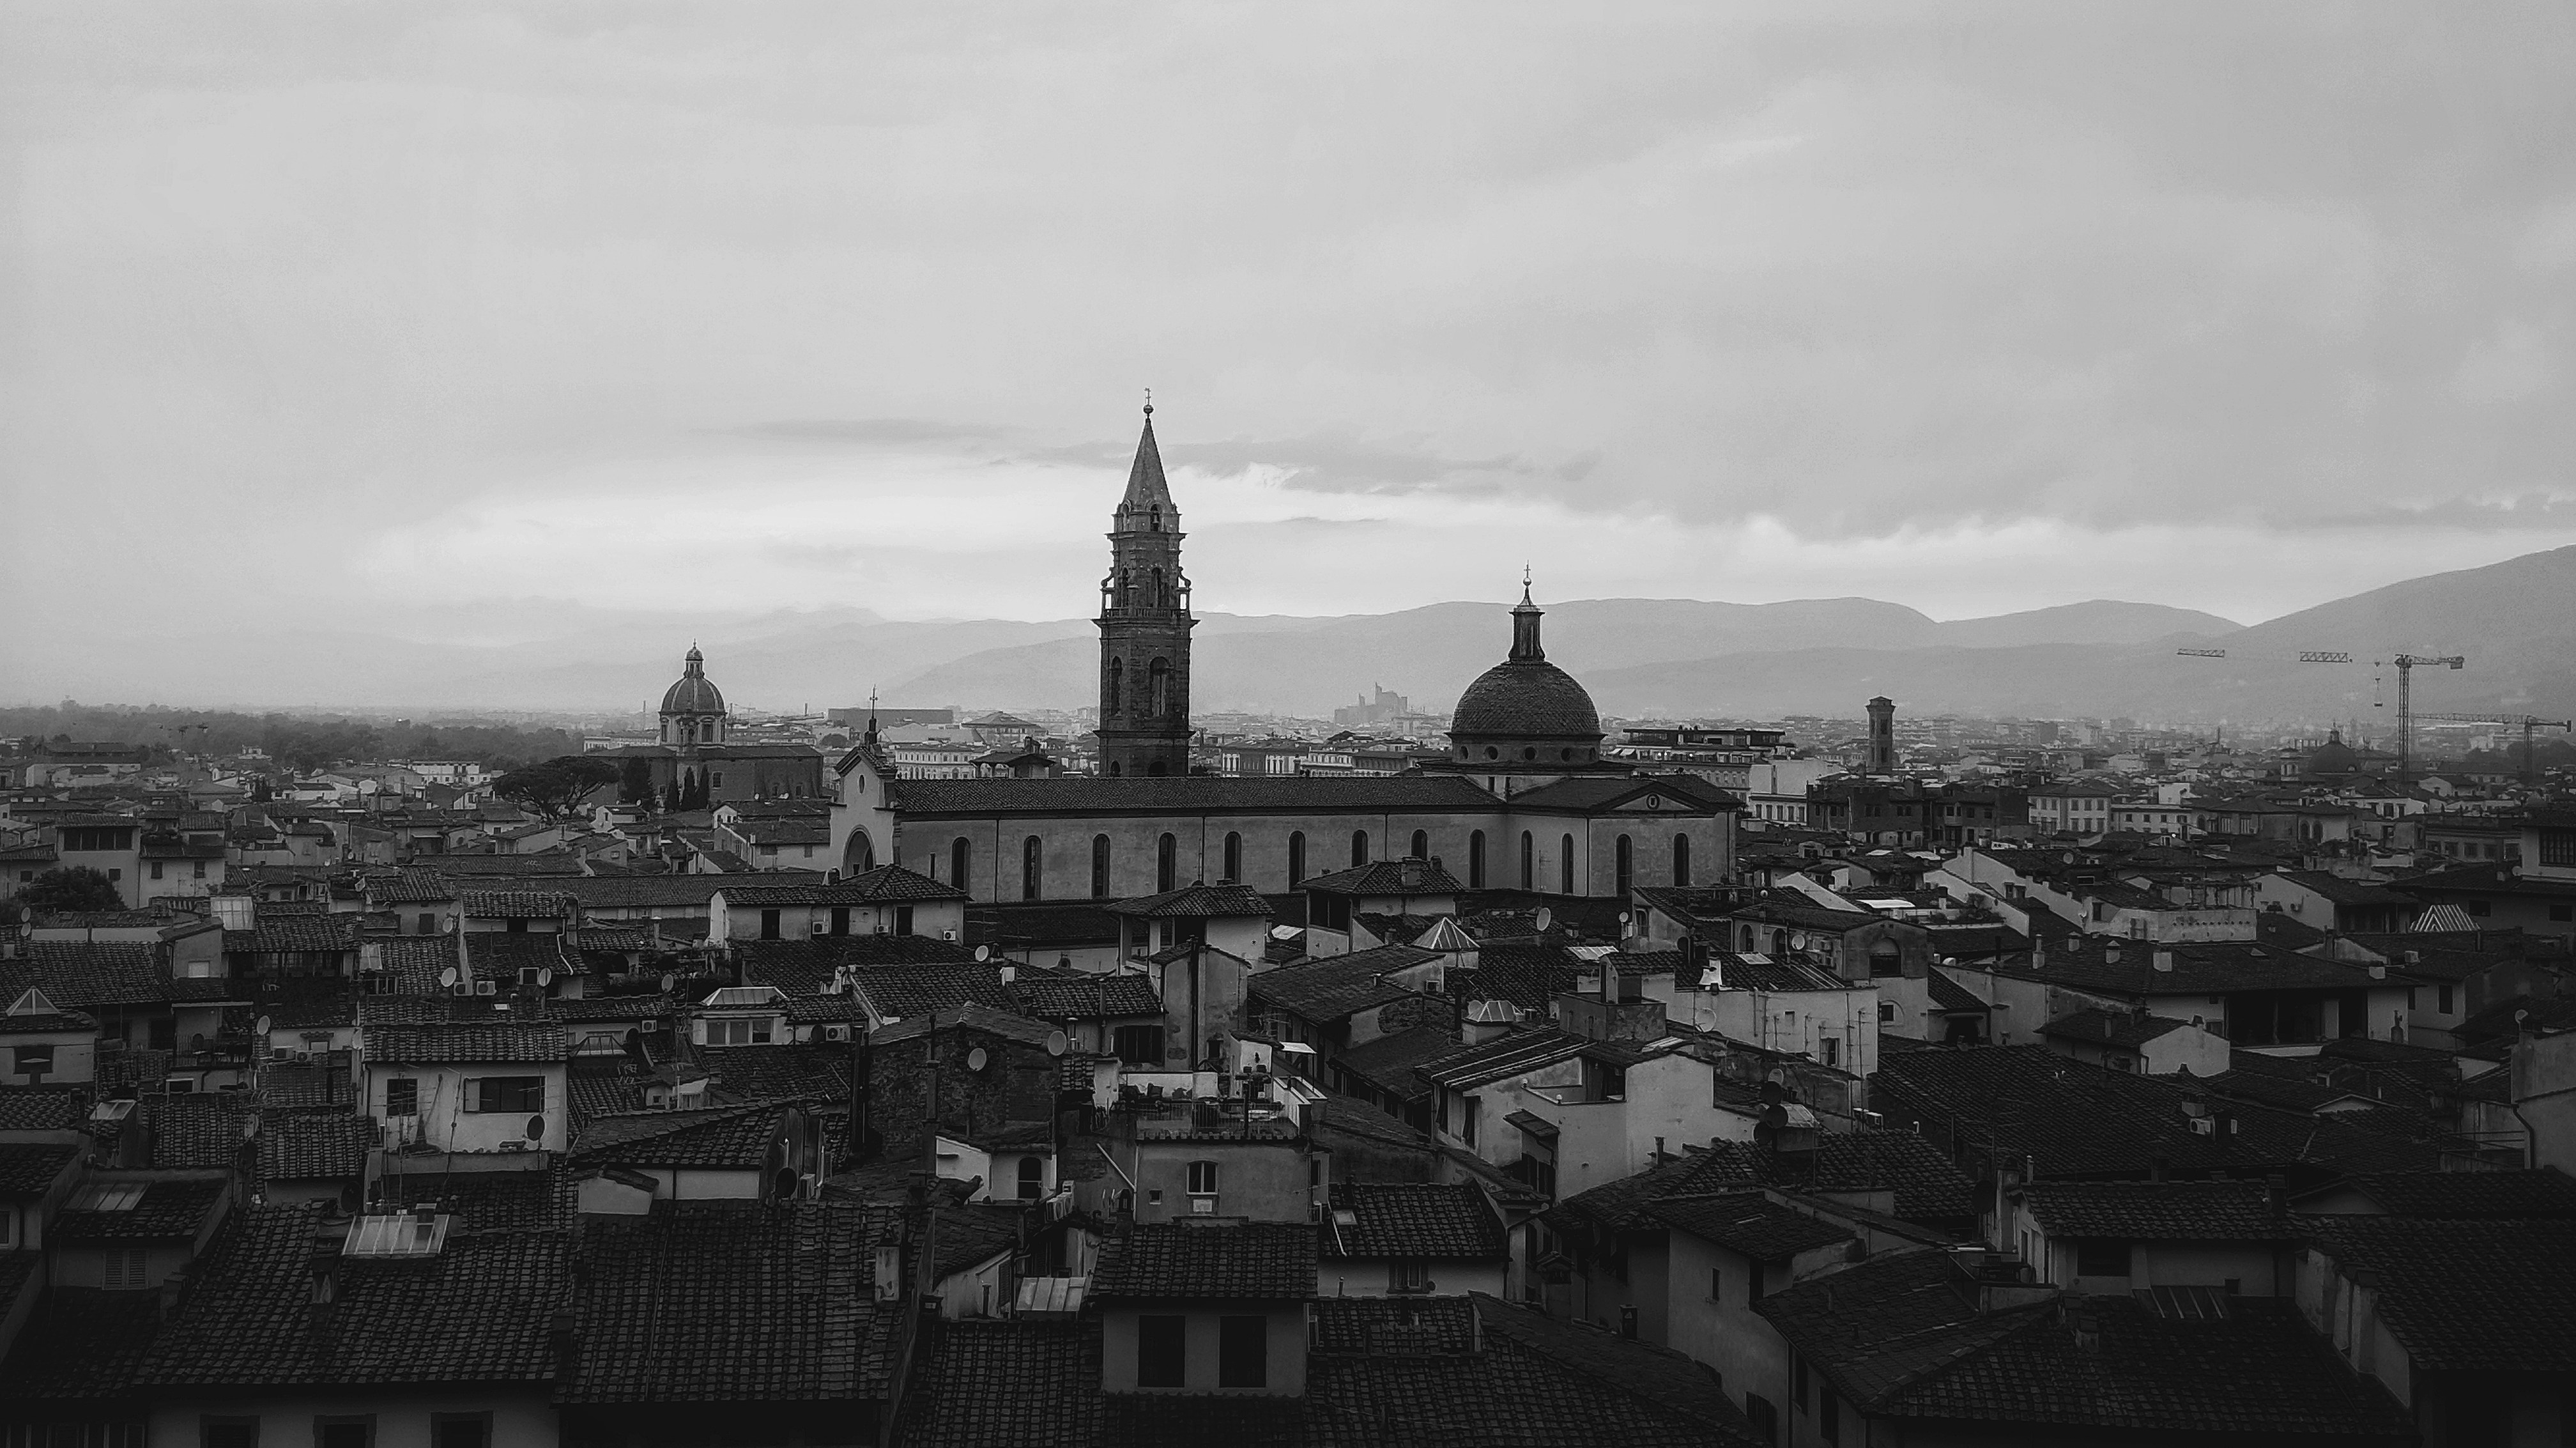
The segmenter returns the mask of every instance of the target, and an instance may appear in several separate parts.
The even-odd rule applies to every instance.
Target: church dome
[[[2331,730],[2329,740],[2312,751],[2305,761],[2304,772],[2313,777],[2345,776],[2357,772],[2360,767],[2360,756],[2341,740],[2339,729]]]
[[[1541,612],[1524,591],[1524,599],[1512,610],[1514,631],[1508,659],[1483,673],[1463,692],[1453,713],[1450,735],[1461,759],[1539,761],[1541,743],[1553,751],[1550,762],[1589,762],[1603,733],[1596,708],[1587,691],[1567,672],[1546,660],[1540,641]]]
[[[1500,738],[1578,737],[1597,741],[1603,734],[1596,707],[1585,689],[1561,668],[1542,659],[1510,659],[1486,671],[1467,687],[1456,706],[1450,731],[1453,737]]]
[[[703,673],[703,655],[694,645],[686,654],[684,675],[666,690],[659,710],[663,715],[685,714],[723,714],[726,709],[721,693]]]

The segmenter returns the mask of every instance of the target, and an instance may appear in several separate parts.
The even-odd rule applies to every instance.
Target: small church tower
[[[1190,612],[1190,584],[1181,568],[1179,513],[1169,494],[1151,421],[1150,401],[1126,490],[1113,515],[1111,571],[1102,582],[1099,742],[1104,777],[1177,776],[1188,774],[1191,730],[1188,703],[1190,633],[1196,623]]]

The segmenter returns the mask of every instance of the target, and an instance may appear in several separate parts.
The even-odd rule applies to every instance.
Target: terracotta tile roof
[[[518,889],[509,890],[467,889],[457,894],[459,913],[468,917],[487,918],[566,919],[574,913],[573,896],[559,891]]]
[[[160,1296],[157,1292],[57,1287],[47,1291],[16,1338],[5,1363],[0,1363],[0,1401],[60,1403],[75,1399],[115,1410],[135,1401],[134,1374],[154,1342],[160,1326]],[[0,1288],[12,1301],[38,1254],[30,1252],[0,1255]]]
[[[786,1118],[782,1108],[774,1104],[596,1117],[586,1122],[569,1158],[579,1165],[612,1165],[721,1170],[760,1169]]]
[[[358,946],[360,919],[355,913],[260,919],[252,930],[225,930],[224,949],[227,954],[245,954],[355,951]]]
[[[742,1201],[662,1204],[642,1217],[593,1217],[583,1221],[585,1281],[580,1308],[578,1365],[558,1386],[557,1400],[565,1404],[827,1402],[882,1398],[885,1392],[893,1314],[876,1308],[871,1291],[874,1246],[894,1230],[895,1208],[832,1201],[777,1204]]]
[[[81,1125],[89,1108],[86,1091],[69,1088],[47,1087],[0,1087],[0,1130],[57,1130]]]
[[[1471,1183],[1335,1183],[1329,1196],[1332,1215],[1322,1232],[1321,1249],[1325,1258],[1454,1258],[1499,1259],[1509,1256],[1509,1244],[1501,1221],[1479,1187]]]
[[[1436,862],[1413,858],[1378,861],[1302,881],[1299,889],[1358,897],[1371,896],[1455,895],[1464,892],[1466,887]]]
[[[2576,1180],[2553,1168],[2507,1171],[2367,1174],[2353,1177],[2344,1184],[2393,1216],[2453,1219],[2576,1219]]]
[[[2189,1025],[2187,1021],[2129,1011],[2088,1007],[2047,1023],[2040,1031],[2045,1036],[2081,1043],[2136,1049],[2166,1034]]]
[[[259,1173],[262,1181],[363,1178],[371,1151],[379,1142],[378,1126],[370,1117],[343,1112],[270,1112],[262,1115],[258,1139]]]
[[[850,1098],[850,1052],[847,1047],[814,1043],[701,1048],[696,1059],[711,1079],[709,1089],[727,1101],[737,1103],[788,1101],[845,1102]]]
[[[1927,994],[1935,1008],[1947,1012],[1966,1012],[1983,1013],[1991,1009],[1989,1004],[1938,968],[1927,968]]]
[[[971,1004],[1006,1013],[1016,1013],[1016,1001],[994,965],[971,963],[861,967],[850,970],[853,992],[883,1016],[907,1021],[937,1011],[954,1011]]]
[[[900,1439],[903,1448],[1097,1448],[1100,1443],[1100,1331],[1096,1324],[1073,1322],[959,1320],[929,1322],[917,1395],[904,1417]]]
[[[1268,897],[1246,885],[1227,883],[1211,885],[1200,883],[1149,896],[1109,902],[1098,908],[1109,915],[1142,918],[1167,918],[1270,917],[1274,913]]]
[[[53,1239],[67,1246],[194,1237],[228,1187],[222,1178],[150,1180],[139,1199],[123,1210],[83,1209],[67,1205],[53,1221]],[[69,1203],[82,1200],[82,1193],[75,1192]]]
[[[1459,1049],[1458,1032],[1446,1027],[1425,1025],[1382,1036],[1346,1050],[1332,1060],[1332,1069],[1407,1102],[1428,1097],[1432,1087],[1418,1076],[1416,1068]]]
[[[1313,1304],[1314,1351],[1321,1353],[1465,1354],[1475,1350],[1477,1331],[1474,1304],[1465,1296],[1397,1297],[1325,1296]]]
[[[1453,969],[1446,974],[1449,994],[1460,999],[1488,999],[1508,1001],[1522,1011],[1546,1014],[1555,996],[1573,990],[1585,974],[1574,955],[1559,944],[1486,944],[1479,950],[1475,969]]]
[[[563,890],[588,910],[680,908],[704,914],[714,894],[721,889],[823,884],[825,879],[820,871],[772,871],[731,873],[579,876],[577,869],[569,873],[577,877],[548,881],[547,888]]]
[[[0,1145],[0,1199],[21,1200],[44,1195],[60,1177],[64,1168],[78,1156],[78,1149],[70,1145],[53,1145],[8,1143]]]
[[[423,904],[447,902],[457,899],[457,890],[447,879],[431,869],[412,868],[370,873],[363,878],[362,885],[370,901],[377,905]]]
[[[971,948],[929,937],[871,934],[815,937],[793,941],[735,941],[730,950],[743,971],[745,983],[774,985],[792,993],[813,991],[831,979],[838,967],[916,966],[977,966]]]
[[[836,884],[817,881],[786,884],[734,883],[722,887],[728,906],[858,906],[939,901],[963,901],[971,898],[966,892],[891,863],[848,878]]]
[[[381,1200],[404,1208],[428,1202],[456,1217],[450,1233],[565,1228],[573,1226],[574,1184],[570,1173],[556,1169],[467,1172],[425,1171],[416,1175],[404,1175],[400,1156],[389,1156]]]
[[[1310,1226],[1250,1225],[1134,1224],[1126,1234],[1105,1241],[1093,1280],[1093,1298],[1311,1299],[1315,1294],[1318,1250],[1316,1229]]]
[[[1452,1393],[1423,1407],[1444,1407],[1472,1428],[1466,1441],[1507,1442],[1529,1430],[1534,1442],[1709,1443],[1751,1444],[1761,1441],[1713,1374],[1684,1354],[1504,1303],[1485,1294],[1470,1294],[1487,1342],[1492,1345],[1486,1400],[1477,1403]],[[1433,1431],[1426,1420],[1415,1431]]]
[[[253,1104],[234,1093],[211,1094],[149,1095],[140,1098],[136,1113],[151,1126],[151,1167],[169,1170],[235,1169],[242,1166]]]
[[[2042,1182],[2021,1187],[2019,1194],[2033,1216],[2051,1236],[2167,1241],[2225,1241],[2288,1240],[2298,1235],[2295,1226],[2259,1183],[2239,1181],[2175,1182]]]
[[[1666,1196],[1653,1199],[1644,1206],[1645,1214],[1664,1226],[1681,1230],[1760,1262],[1786,1261],[1795,1254],[1852,1240],[1850,1231],[1780,1205],[1757,1192],[1712,1196]]]
[[[1822,1133],[1812,1160],[1783,1157],[1749,1143],[1721,1140],[1691,1154],[1698,1167],[1681,1178],[1675,1189],[1684,1193],[1721,1190],[1729,1186],[1759,1184],[1788,1190],[1830,1194],[1893,1192],[1893,1216],[1927,1224],[1946,1224],[1974,1218],[1979,1206],[1972,1180],[1937,1146],[1909,1131]]]
[[[1420,1076],[1432,1085],[1454,1089],[1471,1088],[1573,1058],[1596,1042],[1564,1032],[1545,1028],[1517,1030],[1480,1045],[1463,1046],[1417,1068]]]
[[[1416,993],[1384,978],[1391,973],[1440,958],[1434,953],[1403,946],[1383,946],[1366,951],[1262,971],[1252,976],[1246,990],[1253,1001],[1318,1025],[1341,1020],[1364,1010],[1407,998]]]
[[[201,1265],[184,1303],[153,1346],[137,1376],[146,1387],[345,1386],[379,1388],[392,1384],[545,1383],[556,1370],[549,1339],[553,1313],[571,1301],[570,1235],[553,1231],[450,1232],[440,1253],[432,1258],[395,1261],[337,1258],[335,1297],[319,1325],[309,1304],[318,1207],[300,1205],[238,1209]]]
[[[167,999],[167,973],[156,946],[138,943],[30,940],[23,942],[21,958],[0,963],[0,994],[12,1000],[31,986],[40,987],[59,1006],[93,1012],[105,1007],[160,1005]]]
[[[2576,1373],[2576,1220],[2462,1220],[2349,1216],[2312,1219],[2317,1247],[2343,1271],[2370,1273],[2381,1320],[2406,1348],[2414,1370]]]
[[[381,1063],[551,1063],[566,1060],[571,1040],[562,1026],[544,1022],[460,1022],[395,1026],[369,1026],[364,1033],[366,1056]]]
[[[1053,975],[1023,969],[1008,986],[1020,1013],[1050,1021],[1089,1020],[1138,1016],[1159,1016],[1163,1008],[1150,978],[1140,973]]]

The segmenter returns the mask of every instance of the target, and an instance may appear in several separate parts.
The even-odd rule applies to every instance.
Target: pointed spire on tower
[[[1119,508],[1121,514],[1146,512],[1159,508],[1164,516],[1177,518],[1177,512],[1169,492],[1152,423],[1153,407],[1149,393],[1144,409],[1145,419],[1124,496]]]

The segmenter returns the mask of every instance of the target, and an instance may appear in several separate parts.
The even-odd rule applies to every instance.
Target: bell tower
[[[1113,515],[1111,571],[1102,582],[1099,740],[1104,777],[1182,776],[1188,774],[1191,729],[1188,705],[1190,633],[1196,622],[1190,611],[1190,584],[1181,568],[1179,513],[1169,494],[1152,425],[1150,400],[1126,490]]]

